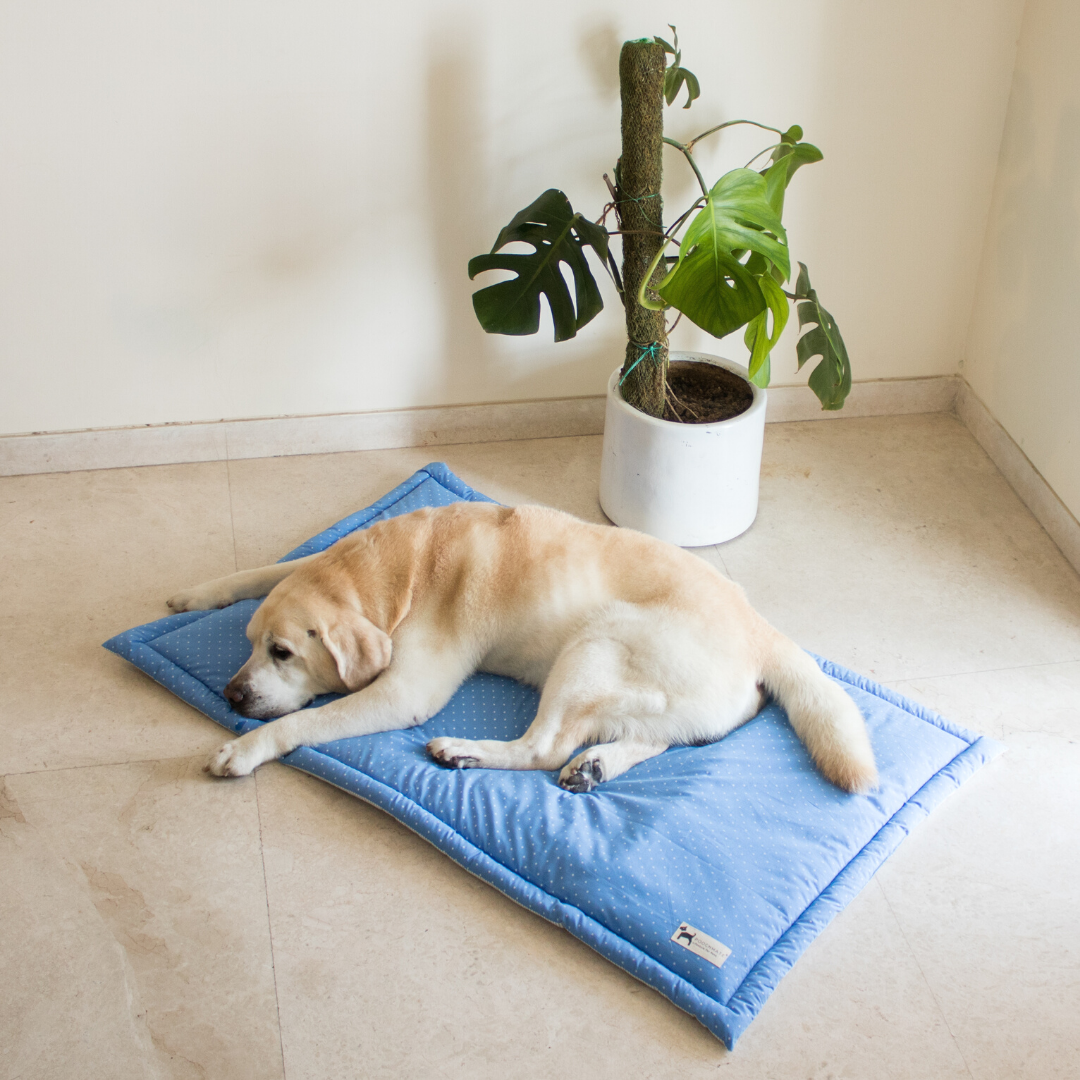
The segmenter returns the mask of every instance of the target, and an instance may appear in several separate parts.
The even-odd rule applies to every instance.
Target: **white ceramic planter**
[[[620,372],[617,368],[608,383],[599,499],[606,515],[618,525],[632,528],[684,547],[701,546],[724,542],[747,530],[756,517],[767,391],[752,385],[754,399],[750,409],[735,418],[711,424],[685,424],[655,419],[625,403],[618,388]],[[671,352],[671,360],[691,360],[716,364],[746,378],[746,368],[710,354]]]

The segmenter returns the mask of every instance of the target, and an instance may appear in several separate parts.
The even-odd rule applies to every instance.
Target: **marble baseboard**
[[[926,377],[855,382],[841,411],[823,411],[816,395],[806,386],[771,386],[768,391],[767,422],[779,422],[844,419],[885,415],[897,415],[953,411],[960,379],[956,376],[933,376]]]
[[[604,399],[598,396],[561,399],[423,408],[379,412],[271,418],[6,436],[0,437],[0,476],[311,454],[597,434],[603,429]]]
[[[961,380],[956,400],[956,413],[1020,498],[1054,541],[1072,566],[1080,573],[1080,523],[1045,480],[1020,447],[995,418],[966,381]]]
[[[604,402],[602,395],[562,399],[434,407],[380,412],[271,418],[0,436],[0,476],[20,475],[238,459],[600,434],[603,430]],[[824,412],[812,392],[804,385],[770,388],[767,421],[830,420],[867,416],[945,411],[952,410],[958,383],[956,376],[856,382],[843,412]]]

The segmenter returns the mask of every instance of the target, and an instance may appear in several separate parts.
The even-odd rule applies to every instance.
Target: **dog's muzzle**
[[[252,714],[249,710],[254,707],[254,696],[248,686],[234,678],[224,688],[223,694],[233,710],[242,716],[252,718]]]

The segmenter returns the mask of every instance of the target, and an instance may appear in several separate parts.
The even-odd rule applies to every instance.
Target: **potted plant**
[[[503,227],[490,253],[469,260],[469,278],[488,270],[512,271],[516,276],[480,289],[472,295],[475,312],[485,332],[515,335],[534,334],[539,328],[541,294],[548,299],[556,342],[571,338],[604,308],[585,251],[590,249],[612,279],[624,306],[628,339],[624,359],[609,381],[601,481],[601,505],[613,521],[688,547],[722,542],[746,530],[755,518],[770,354],[787,323],[790,302],[796,302],[802,335],[797,344],[798,368],[818,356],[809,383],[825,409],[840,409],[851,387],[850,363],[835,321],[820,304],[802,262],[793,293],[783,288],[793,274],[782,217],[786,188],[798,168],[823,158],[796,124],[785,131],[742,119],[718,124],[685,143],[663,136],[663,110],[686,89],[685,109],[699,96],[698,79],[682,66],[677,33],[670,44],[660,37],[625,42],[619,60],[622,111],[622,152],[611,179],[604,174],[610,198],[596,222],[574,211],[563,192],[550,188]],[[692,154],[699,141],[737,124],[752,124],[775,137],[746,167],[731,169],[709,188]],[[750,356],[748,368],[705,354],[669,356],[667,313],[672,309],[719,339],[742,328]],[[665,143],[679,152],[695,175],[701,193],[668,227],[663,227],[662,153]],[[622,272],[608,246],[611,234],[622,237]],[[515,240],[532,246],[529,254],[501,250]],[[572,300],[561,265],[569,266],[576,289]],[[768,153],[764,169],[752,167]],[[607,228],[612,212],[617,228]]]

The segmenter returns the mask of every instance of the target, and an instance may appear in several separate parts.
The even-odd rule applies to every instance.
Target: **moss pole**
[[[649,415],[663,416],[668,355],[664,312],[644,309],[635,300],[643,278],[662,241],[662,201],[661,196],[665,50],[653,40],[628,41],[622,47],[619,64],[622,113],[622,152],[618,169],[617,212],[623,234],[623,275],[628,340],[623,370],[622,394],[625,400]],[[651,278],[656,284],[665,273],[662,262]]]

